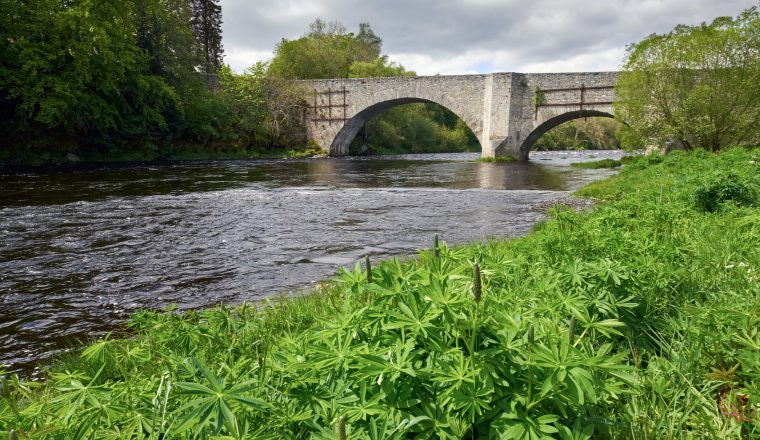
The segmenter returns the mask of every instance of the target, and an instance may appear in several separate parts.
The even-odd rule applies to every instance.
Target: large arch
[[[520,154],[521,158],[528,159],[531,148],[539,138],[550,130],[566,122],[577,119],[589,117],[597,117],[614,118],[614,115],[606,111],[592,110],[577,110],[560,114],[545,121],[536,127],[524,140],[520,146]]]
[[[472,122],[455,111],[451,107],[439,102],[429,99],[413,97],[404,97],[402,98],[390,99],[373,104],[367,107],[348,120],[336,135],[333,140],[330,146],[330,156],[343,156],[348,155],[350,145],[355,138],[368,121],[385,111],[397,106],[416,103],[424,103],[440,105],[450,111],[465,122],[468,127],[478,139],[478,127],[474,127]]]

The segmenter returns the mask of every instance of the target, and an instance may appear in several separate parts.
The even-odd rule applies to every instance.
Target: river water
[[[350,265],[367,254],[374,259],[412,254],[415,250],[429,246],[434,233],[451,244],[496,237],[522,236],[540,219],[545,207],[591,180],[609,176],[610,170],[585,170],[568,167],[571,162],[621,156],[620,152],[533,152],[530,163],[477,163],[478,154],[451,154],[275,161],[220,161],[87,167],[27,171],[0,169],[0,362],[15,370],[28,370],[31,366],[88,339],[116,329],[134,310],[175,305],[180,309],[205,307],[221,303],[233,304],[299,290],[333,274],[340,265]]]

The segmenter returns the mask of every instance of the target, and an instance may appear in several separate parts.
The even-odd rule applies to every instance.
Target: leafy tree
[[[415,71],[407,71],[402,65],[388,61],[387,56],[378,57],[372,61],[356,61],[352,63],[349,69],[349,78],[389,77],[406,76],[416,76]]]
[[[355,60],[359,62],[375,62],[381,55],[382,46],[383,40],[373,32],[369,23],[365,22],[359,24],[359,31],[356,37]]]
[[[271,75],[283,79],[310,79],[333,78],[347,78],[356,53],[365,46],[364,42],[358,39],[352,34],[347,32],[345,27],[336,22],[327,23],[317,18],[310,26],[310,31],[299,39],[293,40],[282,39],[276,47],[269,71]]]
[[[449,110],[437,104],[416,103],[399,106],[387,110],[377,117],[370,120],[364,130],[353,143],[351,151],[355,154],[362,154],[368,152],[379,154],[416,153],[479,151],[479,142],[466,123]]]
[[[20,22],[11,29],[9,52],[13,54],[11,58],[4,58],[1,72],[0,89],[12,111],[16,128],[10,135],[40,141],[49,139],[48,146],[55,144],[62,148],[74,148],[80,140],[102,142],[112,139],[119,132],[130,135],[167,130],[166,112],[178,105],[177,95],[163,81],[145,69],[146,55],[133,41],[134,17],[132,5],[124,2],[94,2],[82,1],[65,4],[52,0],[34,0],[29,2],[14,1]]]
[[[192,9],[191,24],[201,48],[204,59],[204,71],[208,73],[213,73],[217,72],[221,69],[223,60],[222,31],[221,27],[222,23],[222,7],[218,4],[220,0],[190,0],[190,4]]]
[[[114,152],[127,152],[133,158],[151,158],[172,151],[167,148],[179,139],[204,143],[229,137],[229,131],[224,129],[228,116],[226,105],[207,90],[198,69],[202,61],[190,22],[190,7],[185,0],[128,0],[121,2],[34,0],[9,0],[0,4],[0,30],[3,43],[0,47],[0,127],[5,135],[0,142],[0,159],[54,160],[69,152],[112,158]]]
[[[238,139],[247,147],[269,138],[269,132],[265,130],[268,113],[265,88],[266,84],[266,75],[267,63],[259,62],[241,74],[235,74],[229,66],[223,66],[219,72],[220,97],[229,107],[232,120],[230,128]]]
[[[618,83],[616,116],[628,124],[622,130],[624,144],[631,147],[660,146],[673,142],[687,150],[702,148],[715,151],[731,145],[756,144],[760,141],[760,86],[760,14],[755,6],[744,11],[737,18],[719,17],[711,22],[695,26],[680,25],[667,34],[654,34],[628,48],[627,60]]]

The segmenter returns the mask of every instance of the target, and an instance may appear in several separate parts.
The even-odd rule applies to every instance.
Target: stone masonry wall
[[[575,116],[579,110],[580,90],[552,91],[550,90],[579,88],[582,84],[591,88],[584,93],[585,103],[614,101],[614,85],[617,78],[617,72],[594,72],[590,73],[555,73],[533,74],[503,73],[472,75],[320,80],[308,82],[314,90],[314,95],[309,97],[312,108],[306,116],[309,137],[332,155],[338,156],[348,154],[348,146],[368,120],[385,110],[397,105],[416,102],[434,102],[447,108],[462,118],[480,141],[484,156],[508,155],[525,160],[531,144],[525,146],[537,129],[544,129],[563,118]],[[587,105],[583,109],[612,114],[611,105]],[[546,91],[544,105],[536,107],[536,93],[538,89]],[[574,104],[561,107],[555,104]]]

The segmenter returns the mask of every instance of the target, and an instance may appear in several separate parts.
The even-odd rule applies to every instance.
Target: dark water
[[[467,154],[390,157],[370,159],[321,159],[290,161],[202,162],[31,171],[0,171],[0,363],[22,370],[79,342],[116,328],[135,309],[162,308],[174,303],[181,309],[252,300],[305,287],[368,254],[377,259],[393,255],[406,255],[427,246],[435,232],[450,243],[525,234],[540,217],[544,206],[585,183],[611,172],[570,169],[569,162],[619,156],[617,152],[533,153],[530,164],[477,163]]]

